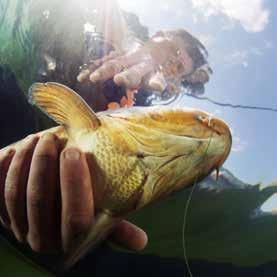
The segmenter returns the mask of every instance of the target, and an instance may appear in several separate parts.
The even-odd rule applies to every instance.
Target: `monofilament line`
[[[190,277],[193,277],[192,270],[191,272],[190,266],[188,260],[186,244],[185,237],[185,233],[187,225],[187,218],[189,206],[191,202],[193,193],[195,191],[197,182],[198,180],[198,176],[196,176],[194,183],[194,184],[189,195],[188,199],[185,204],[184,211],[183,223],[182,230],[182,236],[183,252],[184,258],[188,272]],[[213,134],[212,136],[211,134],[209,142],[205,151],[201,159],[203,159],[206,157],[208,149],[210,145]]]

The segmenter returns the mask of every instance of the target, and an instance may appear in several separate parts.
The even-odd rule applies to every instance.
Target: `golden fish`
[[[230,152],[232,140],[230,131],[226,123],[200,110],[168,107],[151,107],[124,109],[95,113],[87,105],[74,91],[60,84],[54,83],[35,83],[29,90],[30,101],[61,125],[46,131],[52,132],[65,141],[64,145],[75,145],[86,153],[93,176],[95,208],[97,212],[96,220],[86,238],[80,242],[76,248],[72,249],[66,258],[65,267],[71,267],[94,245],[105,238],[112,227],[121,219],[131,212],[184,187],[193,185],[195,181],[199,181],[223,164]]]

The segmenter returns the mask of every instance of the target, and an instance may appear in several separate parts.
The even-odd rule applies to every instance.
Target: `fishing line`
[[[183,223],[182,230],[182,237],[183,253],[187,269],[190,277],[194,277],[193,276],[189,263],[188,259],[187,252],[186,244],[185,235],[187,224],[187,218],[189,206],[191,203],[193,192],[195,191],[198,178],[198,176],[196,176],[193,187],[192,188],[187,201],[185,204],[184,211]],[[208,149],[211,143],[211,140],[213,136],[213,134],[211,134],[207,147],[201,159],[204,159],[207,155]]]
[[[190,93],[184,93],[184,95],[200,100],[203,100],[219,106],[226,107],[242,109],[257,110],[266,111],[277,112],[277,108],[269,107],[256,106],[244,105],[228,103],[224,103],[222,102],[216,101],[208,97],[194,95]]]
[[[187,222],[187,217],[189,206],[191,202],[192,195],[196,187],[197,179],[197,177],[196,176],[194,184],[192,188],[187,201],[185,205],[184,212],[183,224],[182,229],[182,235],[183,253],[187,269],[190,277],[193,277],[193,275],[190,268],[188,260],[187,253],[185,237],[185,233]]]
[[[277,114],[277,108],[273,107],[258,106],[244,105],[238,104],[226,103],[214,100],[208,97],[202,96],[198,96],[188,92],[183,92],[178,94],[177,94],[171,99],[166,102],[156,101],[155,104],[164,105],[170,105],[178,103],[182,100],[183,100],[184,96],[186,96],[197,99],[198,100],[206,101],[215,105],[223,107],[227,107],[235,109],[255,110],[263,111],[276,112]]]

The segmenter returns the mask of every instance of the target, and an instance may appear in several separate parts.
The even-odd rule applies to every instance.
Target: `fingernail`
[[[74,149],[69,149],[65,151],[65,158],[68,160],[75,161],[79,160],[80,156],[80,152],[78,150]]]

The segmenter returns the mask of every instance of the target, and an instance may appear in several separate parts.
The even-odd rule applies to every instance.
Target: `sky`
[[[139,17],[142,24],[148,27],[151,35],[162,29],[184,28],[201,40],[209,52],[209,62],[214,72],[210,81],[206,87],[205,95],[215,100],[228,103],[277,108],[277,94],[275,82],[276,78],[277,56],[277,1],[271,0],[266,1],[262,0],[161,0],[157,1],[141,0],[118,0],[122,9],[136,13]],[[245,182],[252,184],[262,183],[266,186],[277,179],[277,113],[265,111],[225,108],[192,98],[184,97],[179,105],[203,109],[225,120],[232,129],[233,137],[233,146],[232,151],[224,166]]]

